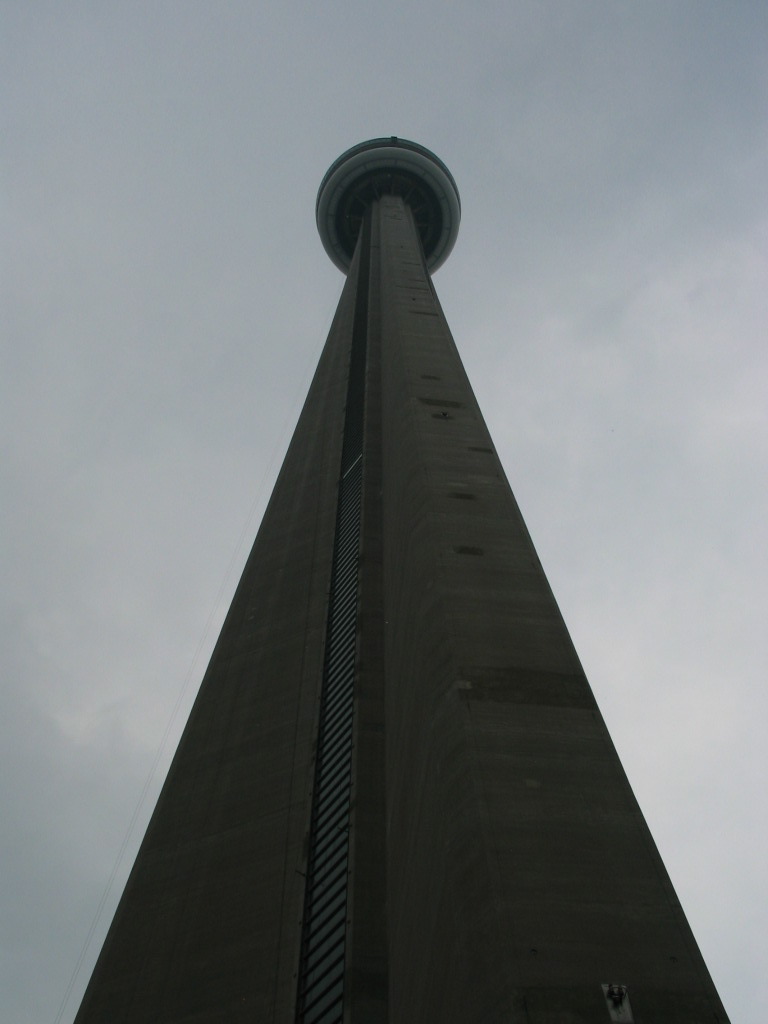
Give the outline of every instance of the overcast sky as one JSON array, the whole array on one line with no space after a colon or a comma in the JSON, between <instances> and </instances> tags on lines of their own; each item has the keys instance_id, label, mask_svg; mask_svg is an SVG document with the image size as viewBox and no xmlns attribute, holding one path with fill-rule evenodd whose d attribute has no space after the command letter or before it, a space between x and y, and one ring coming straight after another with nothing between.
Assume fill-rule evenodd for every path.
<instances>
[{"instance_id":1,"label":"overcast sky","mask_svg":"<svg viewBox=\"0 0 768 1024\"><path fill-rule=\"evenodd\" d=\"M514 491L625 766L733 1024L764 1024L766 1002L766 750L767 586L768 10L765 0L406 0L388 3L211 2L2 0L3 347L0 380L2 427L2 663L0 674L0 1016L11 1024L71 1024L263 510L338 300L343 279L322 251L314 223L315 192L328 165L346 148L369 137L396 134L432 148L452 170L462 196L463 218L456 248L435 283Z\"/></svg>"}]
</instances>

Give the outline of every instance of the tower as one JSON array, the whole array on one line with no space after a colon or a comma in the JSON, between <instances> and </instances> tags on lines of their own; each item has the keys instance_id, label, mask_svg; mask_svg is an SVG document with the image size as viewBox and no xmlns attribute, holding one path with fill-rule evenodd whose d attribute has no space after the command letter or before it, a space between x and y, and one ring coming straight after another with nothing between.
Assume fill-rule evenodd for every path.
<instances>
[{"instance_id":1,"label":"tower","mask_svg":"<svg viewBox=\"0 0 768 1024\"><path fill-rule=\"evenodd\" d=\"M347 276L338 310L263 521L75 1024L147 1024L337 1024L577 1024L613 1020L648 1024L725 1024L727 1018L619 762L488 434L429 276L450 254L461 218L458 190L444 163L420 145L393 138L356 145L331 166L318 191L317 223L326 252Z\"/></svg>"}]
</instances>

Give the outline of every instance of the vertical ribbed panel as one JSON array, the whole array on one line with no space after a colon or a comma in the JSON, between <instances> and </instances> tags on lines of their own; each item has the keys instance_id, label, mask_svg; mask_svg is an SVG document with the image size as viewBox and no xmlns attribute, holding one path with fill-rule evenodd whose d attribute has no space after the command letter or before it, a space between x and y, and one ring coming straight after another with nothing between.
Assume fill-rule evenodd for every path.
<instances>
[{"instance_id":1,"label":"vertical ribbed panel","mask_svg":"<svg viewBox=\"0 0 768 1024\"><path fill-rule=\"evenodd\" d=\"M296 1020L303 1024L333 1024L342 1020L343 1013L347 910L350 808L352 777L352 751L358 591L358 572L363 464L363 425L369 267L369 225L362 231L362 251L351 347L338 502L314 784Z\"/></svg>"}]
</instances>

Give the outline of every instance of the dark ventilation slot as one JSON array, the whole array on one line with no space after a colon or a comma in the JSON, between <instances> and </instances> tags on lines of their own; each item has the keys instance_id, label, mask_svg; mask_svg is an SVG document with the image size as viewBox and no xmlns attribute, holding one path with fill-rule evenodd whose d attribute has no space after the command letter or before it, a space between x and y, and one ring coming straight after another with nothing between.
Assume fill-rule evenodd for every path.
<instances>
[{"instance_id":1,"label":"dark ventilation slot","mask_svg":"<svg viewBox=\"0 0 768 1024\"><path fill-rule=\"evenodd\" d=\"M358 588L358 570L363 469L363 431L370 237L370 221L366 218L360 242L362 249L351 349L329 605L306 880L296 1020L300 1024L340 1024L343 1018L351 787Z\"/></svg>"},{"instance_id":2,"label":"dark ventilation slot","mask_svg":"<svg viewBox=\"0 0 768 1024\"><path fill-rule=\"evenodd\" d=\"M420 397L419 401L424 404L430 406L434 406L442 408L451 408L456 409L465 407L463 403L456 401L440 398L434 398Z\"/></svg>"}]
</instances>

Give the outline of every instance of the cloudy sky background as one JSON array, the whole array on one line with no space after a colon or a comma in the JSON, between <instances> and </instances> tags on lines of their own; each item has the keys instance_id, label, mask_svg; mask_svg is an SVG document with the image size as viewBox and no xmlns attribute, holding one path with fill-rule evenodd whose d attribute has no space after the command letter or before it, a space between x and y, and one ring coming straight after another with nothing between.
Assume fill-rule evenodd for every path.
<instances>
[{"instance_id":1,"label":"cloudy sky background","mask_svg":"<svg viewBox=\"0 0 768 1024\"><path fill-rule=\"evenodd\" d=\"M424 143L447 162L462 194L463 220L456 249L435 281L476 393L623 762L733 1023L763 1024L766 1000L766 622L768 223L768 7L763 0L494 0L386 3L204 2L2 2L3 347L0 380L2 427L2 664L0 668L0 1005L8 1024L71 1024L280 464L341 290L342 278L324 254L314 227L314 196L325 169L346 147L371 136L395 134Z\"/></svg>"}]
</instances>

